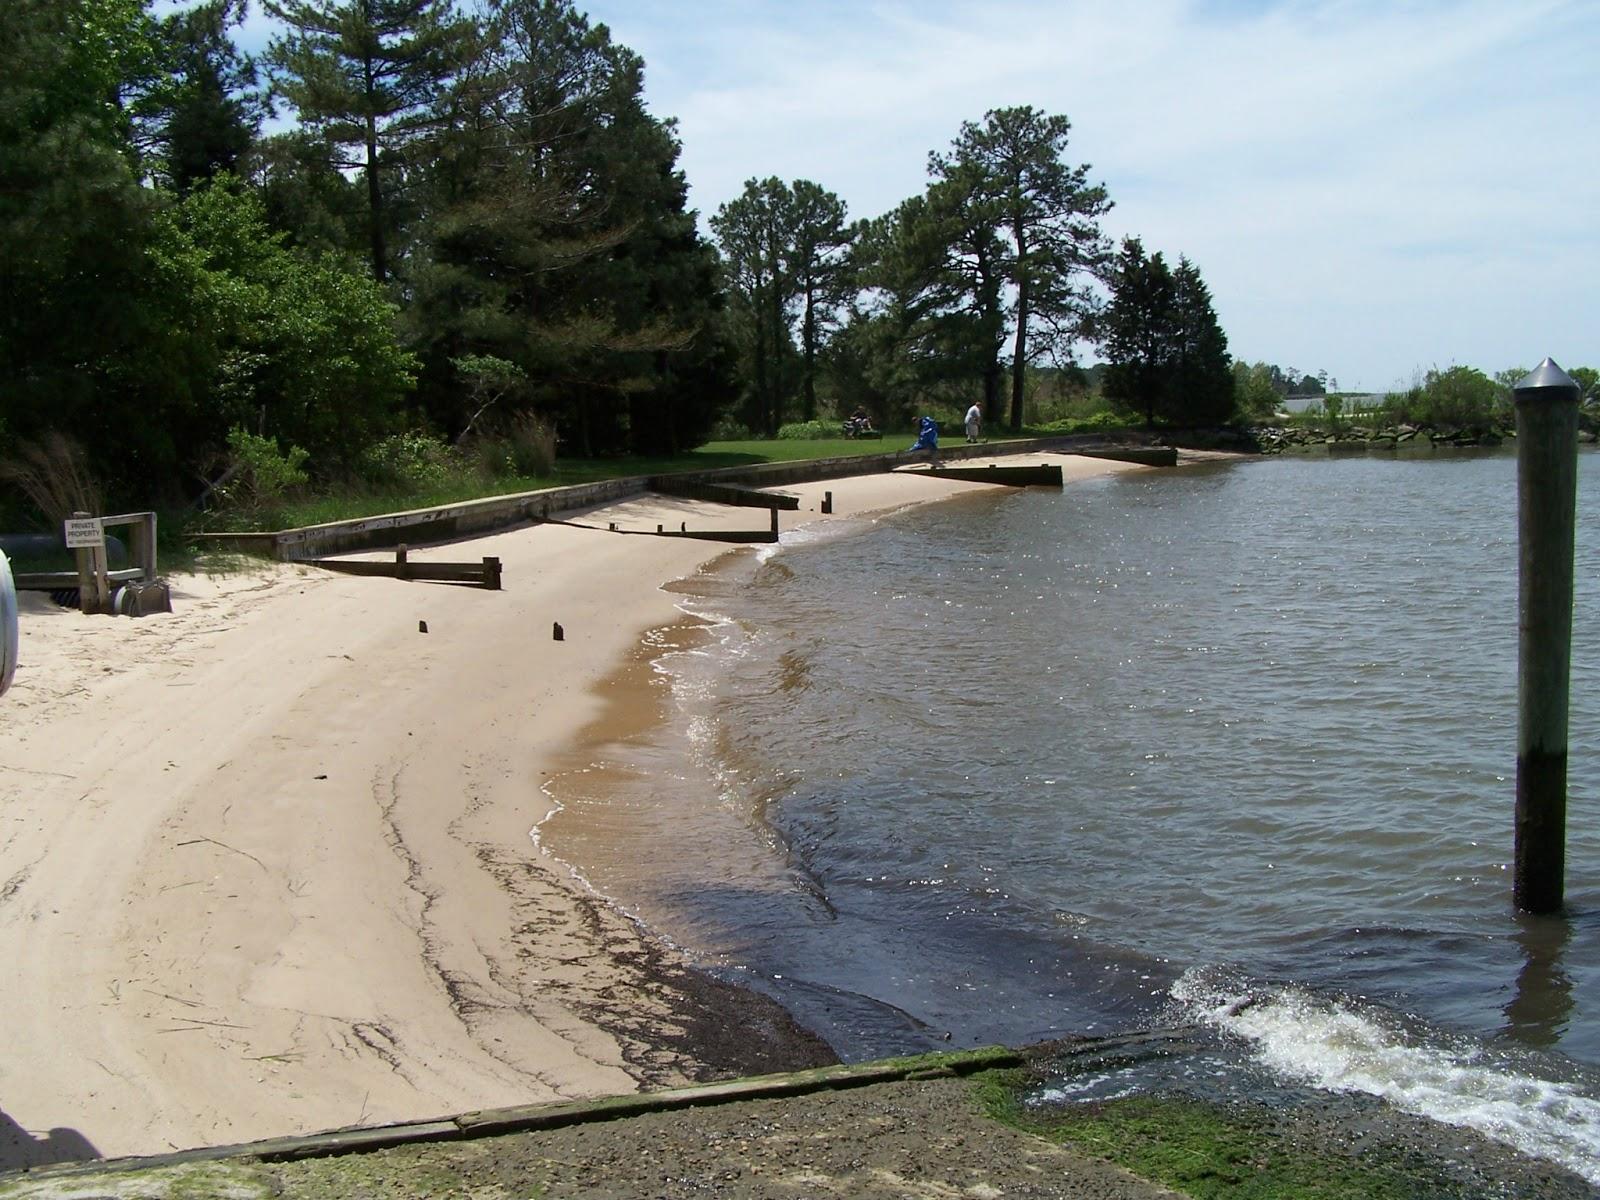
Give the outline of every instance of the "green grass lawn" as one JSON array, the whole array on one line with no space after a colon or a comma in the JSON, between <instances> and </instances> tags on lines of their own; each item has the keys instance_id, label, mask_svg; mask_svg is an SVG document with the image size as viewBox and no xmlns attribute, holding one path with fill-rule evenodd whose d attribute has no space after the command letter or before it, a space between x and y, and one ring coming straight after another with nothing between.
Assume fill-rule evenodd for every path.
<instances>
[{"instance_id":1,"label":"green grass lawn","mask_svg":"<svg viewBox=\"0 0 1600 1200\"><path fill-rule=\"evenodd\" d=\"M907 449L916 438L911 433L889 432L880 439L784 439L713 442L676 456L560 459L549 476L486 476L465 473L448 486L421 491L338 489L299 498L250 515L207 514L196 524L192 514L183 520L193 529L284 529L457 503L484 497L534 491L633 476L663 474L772 463L886 454ZM1047 436L1046 432L1024 429L1022 437ZM993 440L1002 441L1007 435L997 433Z\"/></svg>"},{"instance_id":2,"label":"green grass lawn","mask_svg":"<svg viewBox=\"0 0 1600 1200\"><path fill-rule=\"evenodd\" d=\"M440 506L490 496L520 493L628 477L838 457L881 454L910 445L900 434L882 439L760 440L709 443L685 454L669 457L627 457L559 460L549 476L499 476L491 478L467 473L449 486L421 491L343 489L297 499L252 515L248 521L211 516L197 528L283 529L365 517L384 513Z\"/></svg>"}]
</instances>

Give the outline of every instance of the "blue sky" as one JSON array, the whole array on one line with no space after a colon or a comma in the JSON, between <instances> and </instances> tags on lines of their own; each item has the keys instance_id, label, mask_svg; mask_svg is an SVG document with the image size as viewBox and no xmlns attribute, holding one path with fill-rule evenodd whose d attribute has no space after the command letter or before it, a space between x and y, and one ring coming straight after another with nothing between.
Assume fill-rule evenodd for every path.
<instances>
[{"instance_id":1,"label":"blue sky","mask_svg":"<svg viewBox=\"0 0 1600 1200\"><path fill-rule=\"evenodd\" d=\"M1120 0L867 1L703 0L689 4L594 0L587 12L647 61L646 100L656 116L677 118L692 201L705 217L739 193L747 177L809 178L843 196L853 217L876 216L924 187L927 155L991 108L1025 103L1072 119L1071 161L1087 162L1116 204L1104 228L1200 266L1236 357L1328 372L1345 389L1387 390L1434 366L1473 365L1491 372L1552 356L1563 365L1600 365L1600 8L1596 0Z\"/></svg>"}]
</instances>

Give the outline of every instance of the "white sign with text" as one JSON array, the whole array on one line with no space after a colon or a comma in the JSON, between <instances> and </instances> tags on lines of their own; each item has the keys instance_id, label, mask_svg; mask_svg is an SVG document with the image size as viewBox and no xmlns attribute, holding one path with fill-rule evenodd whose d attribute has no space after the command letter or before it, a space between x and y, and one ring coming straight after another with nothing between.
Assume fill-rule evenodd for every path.
<instances>
[{"instance_id":1,"label":"white sign with text","mask_svg":"<svg viewBox=\"0 0 1600 1200\"><path fill-rule=\"evenodd\" d=\"M104 547L104 529L99 518L69 519L64 522L66 547L70 549Z\"/></svg>"}]
</instances>

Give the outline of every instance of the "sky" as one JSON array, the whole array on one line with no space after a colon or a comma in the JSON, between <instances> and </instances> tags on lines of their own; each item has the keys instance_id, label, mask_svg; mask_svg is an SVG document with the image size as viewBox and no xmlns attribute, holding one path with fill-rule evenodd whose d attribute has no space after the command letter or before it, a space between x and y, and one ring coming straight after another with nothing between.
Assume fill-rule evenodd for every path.
<instances>
[{"instance_id":1,"label":"sky","mask_svg":"<svg viewBox=\"0 0 1600 1200\"><path fill-rule=\"evenodd\" d=\"M1072 120L1068 161L1087 164L1115 204L1102 226L1111 237L1139 236L1147 252L1188 256L1202 271L1234 357L1327 374L1343 391L1403 389L1427 370L1465 364L1493 373L1552 357L1564 367L1600 362L1600 0L860 0L579 1L578 7L646 60L645 102L657 118L676 118L692 203L704 220L753 178L811 179L844 198L852 218L877 216L925 188L928 152L947 149L962 124L996 108L1025 104ZM241 39L246 45L265 36L258 11Z\"/></svg>"}]
</instances>

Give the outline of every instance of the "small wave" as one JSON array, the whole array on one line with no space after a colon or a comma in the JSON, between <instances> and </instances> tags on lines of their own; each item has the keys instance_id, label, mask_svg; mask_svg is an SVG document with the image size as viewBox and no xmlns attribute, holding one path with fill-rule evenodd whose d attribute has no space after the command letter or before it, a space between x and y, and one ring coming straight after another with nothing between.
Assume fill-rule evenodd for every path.
<instances>
[{"instance_id":1,"label":"small wave","mask_svg":"<svg viewBox=\"0 0 1600 1200\"><path fill-rule=\"evenodd\" d=\"M796 527L781 534L778 542L761 545L755 553L756 562L761 565L767 564L783 550L835 541L858 534L879 524L876 516L853 516L830 521L818 521Z\"/></svg>"},{"instance_id":2,"label":"small wave","mask_svg":"<svg viewBox=\"0 0 1600 1200\"><path fill-rule=\"evenodd\" d=\"M1528 1154L1560 1165L1600 1185L1600 1102L1568 1085L1487 1061L1483 1048L1475 1045L1451 1047L1403 1029L1383 1012L1346 1000L1331 1000L1294 987L1256 988L1211 967L1187 970L1170 992L1191 1019L1248 1042L1258 1062L1278 1076L1329 1091L1358 1092L1379 1097L1400 1110L1451 1125L1470 1128Z\"/></svg>"}]
</instances>

